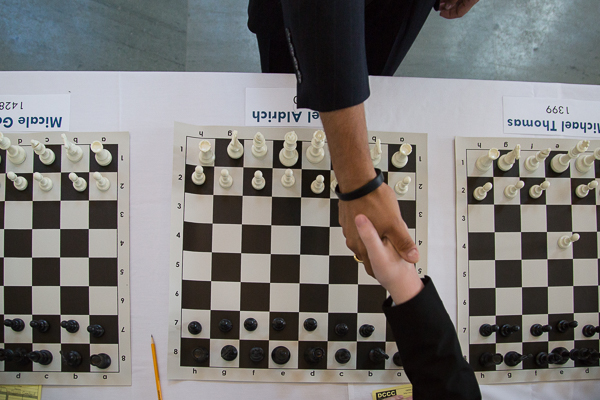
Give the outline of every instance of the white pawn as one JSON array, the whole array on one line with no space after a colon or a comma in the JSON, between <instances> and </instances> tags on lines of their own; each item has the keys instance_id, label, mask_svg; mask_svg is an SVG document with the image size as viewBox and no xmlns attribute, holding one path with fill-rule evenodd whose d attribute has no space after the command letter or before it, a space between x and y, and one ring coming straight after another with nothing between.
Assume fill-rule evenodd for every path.
<instances>
[{"instance_id":1,"label":"white pawn","mask_svg":"<svg viewBox=\"0 0 600 400\"><path fill-rule=\"evenodd\" d=\"M285 134L285 140L282 149L279 154L279 159L281 163L285 166L289 167L294 165L298 160L298 151L296 150L297 144L297 135L293 130Z\"/></svg>"},{"instance_id":2,"label":"white pawn","mask_svg":"<svg viewBox=\"0 0 600 400\"><path fill-rule=\"evenodd\" d=\"M15 174L14 172L10 171L6 174L7 178L13 182L15 188L20 191L24 191L28 186L28 182L24 177L20 177Z\"/></svg>"},{"instance_id":3,"label":"white pawn","mask_svg":"<svg viewBox=\"0 0 600 400\"><path fill-rule=\"evenodd\" d=\"M398 181L394 187L395 192L399 195L402 196L408 192L408 187L411 182L411 178L407 175L405 178L400 181Z\"/></svg>"},{"instance_id":4,"label":"white pawn","mask_svg":"<svg viewBox=\"0 0 600 400\"><path fill-rule=\"evenodd\" d=\"M378 137L373 147L370 151L371 160L372 160L374 166L376 166L380 163L382 154L381 140Z\"/></svg>"},{"instance_id":5,"label":"white pawn","mask_svg":"<svg viewBox=\"0 0 600 400\"><path fill-rule=\"evenodd\" d=\"M600 160L600 148L597 148L592 154L586 155L580 155L576 160L576 169L580 172L584 173L590 170L594 165L595 160Z\"/></svg>"},{"instance_id":6,"label":"white pawn","mask_svg":"<svg viewBox=\"0 0 600 400\"><path fill-rule=\"evenodd\" d=\"M94 172L93 177L96 181L96 185L99 190L102 191L107 191L110 187L111 185L109 179L103 176L98 172Z\"/></svg>"},{"instance_id":7,"label":"white pawn","mask_svg":"<svg viewBox=\"0 0 600 400\"><path fill-rule=\"evenodd\" d=\"M313 193L318 194L322 193L324 190L325 185L324 184L324 176L322 175L318 175L315 180L311 183L311 189Z\"/></svg>"},{"instance_id":8,"label":"white pawn","mask_svg":"<svg viewBox=\"0 0 600 400\"><path fill-rule=\"evenodd\" d=\"M206 177L203 171L203 167L201 165L197 165L194 172L191 178L193 183L198 186L204 184Z\"/></svg>"},{"instance_id":9,"label":"white pawn","mask_svg":"<svg viewBox=\"0 0 600 400\"><path fill-rule=\"evenodd\" d=\"M332 193L335 193L335 189L338 184L338 182L335 176L335 175L334 171L331 171L331 176L330 189Z\"/></svg>"},{"instance_id":10,"label":"white pawn","mask_svg":"<svg viewBox=\"0 0 600 400\"><path fill-rule=\"evenodd\" d=\"M106 166L110 164L112 160L112 156L110 152L104 148L100 141L94 141L91 145L91 149L95 154L95 158L97 163L101 166Z\"/></svg>"},{"instance_id":11,"label":"white pawn","mask_svg":"<svg viewBox=\"0 0 600 400\"><path fill-rule=\"evenodd\" d=\"M572 234L574 235L566 235L559 238L558 242L558 246L563 249L564 249L568 248L571 244L572 243L577 241L580 239L580 235L576 233Z\"/></svg>"},{"instance_id":12,"label":"white pawn","mask_svg":"<svg viewBox=\"0 0 600 400\"><path fill-rule=\"evenodd\" d=\"M257 190L261 190L265 187L265 183L266 181L261 171L257 170L256 172L255 170L254 176L251 183L254 189Z\"/></svg>"},{"instance_id":13,"label":"white pawn","mask_svg":"<svg viewBox=\"0 0 600 400\"><path fill-rule=\"evenodd\" d=\"M529 193L531 197L535 199L540 198L544 190L547 190L550 186L550 182L546 180L539 185L534 185L530 188Z\"/></svg>"},{"instance_id":14,"label":"white pawn","mask_svg":"<svg viewBox=\"0 0 600 400\"><path fill-rule=\"evenodd\" d=\"M212 151L212 147L209 141L205 140L204 140L199 143L199 161L202 166L210 165L214 162L215 158L214 152Z\"/></svg>"},{"instance_id":15,"label":"white pawn","mask_svg":"<svg viewBox=\"0 0 600 400\"><path fill-rule=\"evenodd\" d=\"M263 134L259 132L257 132L254 136L253 140L252 149L252 154L257 158L262 158L266 155L268 150L267 146L265 142L265 139Z\"/></svg>"},{"instance_id":16,"label":"white pawn","mask_svg":"<svg viewBox=\"0 0 600 400\"><path fill-rule=\"evenodd\" d=\"M311 143L306 152L306 157L312 164L316 164L323 160L325 154L324 150L325 140L325 132L320 130L315 131L311 140Z\"/></svg>"},{"instance_id":17,"label":"white pawn","mask_svg":"<svg viewBox=\"0 0 600 400\"><path fill-rule=\"evenodd\" d=\"M227 169L222 169L220 173L219 183L221 187L226 188L228 188L232 186L233 182L233 180Z\"/></svg>"},{"instance_id":18,"label":"white pawn","mask_svg":"<svg viewBox=\"0 0 600 400\"><path fill-rule=\"evenodd\" d=\"M46 191L46 192L51 190L53 186L53 183L51 179L47 177L44 177L41 173L37 172L36 171L33 175L33 179L37 181L41 190Z\"/></svg>"},{"instance_id":19,"label":"white pawn","mask_svg":"<svg viewBox=\"0 0 600 400\"><path fill-rule=\"evenodd\" d=\"M87 183L83 178L79 177L74 173L73 172L69 174L69 179L73 182L73 186L77 191L81 192L85 191L87 187Z\"/></svg>"},{"instance_id":20,"label":"white pawn","mask_svg":"<svg viewBox=\"0 0 600 400\"><path fill-rule=\"evenodd\" d=\"M520 159L520 150L521 148L519 143L513 150L506 154L501 156L498 160L497 164L499 169L503 171L507 171L511 169L514 165L515 161Z\"/></svg>"},{"instance_id":21,"label":"white pawn","mask_svg":"<svg viewBox=\"0 0 600 400\"><path fill-rule=\"evenodd\" d=\"M589 194L590 190L596 189L598 186L598 182L594 180L595 181L591 181L588 185L583 184L579 185L576 189L576 194L579 198L583 198L587 196Z\"/></svg>"},{"instance_id":22,"label":"white pawn","mask_svg":"<svg viewBox=\"0 0 600 400\"><path fill-rule=\"evenodd\" d=\"M52 164L55 160L55 154L52 150L45 147L45 145L38 141L32 139L31 144L34 151L39 156L40 160L43 164L48 165Z\"/></svg>"},{"instance_id":23,"label":"white pawn","mask_svg":"<svg viewBox=\"0 0 600 400\"><path fill-rule=\"evenodd\" d=\"M293 175L293 171L289 168L285 170L284 174L281 179L281 182L284 187L288 188L294 185L295 183L295 178Z\"/></svg>"},{"instance_id":24,"label":"white pawn","mask_svg":"<svg viewBox=\"0 0 600 400\"><path fill-rule=\"evenodd\" d=\"M6 137L0 131L0 149L7 151L7 157L10 162L16 165L22 164L26 158L26 154L24 149L20 146L12 145L10 139Z\"/></svg>"},{"instance_id":25,"label":"white pawn","mask_svg":"<svg viewBox=\"0 0 600 400\"><path fill-rule=\"evenodd\" d=\"M81 160L83 156L83 150L78 146L75 143L68 141L66 134L60 134L63 139L67 157L70 161L75 163Z\"/></svg>"},{"instance_id":26,"label":"white pawn","mask_svg":"<svg viewBox=\"0 0 600 400\"><path fill-rule=\"evenodd\" d=\"M504 190L504 194L507 198L511 199L516 197L516 196L519 192L524 186L524 182L523 181L519 181L514 185L508 185Z\"/></svg>"},{"instance_id":27,"label":"white pawn","mask_svg":"<svg viewBox=\"0 0 600 400\"><path fill-rule=\"evenodd\" d=\"M553 157L551 161L551 167L554 172L558 173L562 173L568 168L570 164L570 160L576 158L580 154L586 151L589 146L590 142L589 140L583 140L578 142L576 146L569 150L567 154L559 154Z\"/></svg>"},{"instance_id":28,"label":"white pawn","mask_svg":"<svg viewBox=\"0 0 600 400\"><path fill-rule=\"evenodd\" d=\"M498 159L500 155L499 151L495 148L491 148L487 154L481 156L477 159L475 164L476 168L482 172L485 172L489 170L493 164L493 161Z\"/></svg>"},{"instance_id":29,"label":"white pawn","mask_svg":"<svg viewBox=\"0 0 600 400\"><path fill-rule=\"evenodd\" d=\"M241 143L238 139L237 134L238 136L238 132L239 131L235 130L232 133L232 139L230 143L228 144L227 151L228 155L233 159L238 159L243 156L244 150L243 146Z\"/></svg>"},{"instance_id":30,"label":"white pawn","mask_svg":"<svg viewBox=\"0 0 600 400\"><path fill-rule=\"evenodd\" d=\"M395 153L393 155L391 160L393 165L397 168L402 168L406 165L408 161L408 157L412 152L412 146L406 143L401 145L400 150Z\"/></svg>"},{"instance_id":31,"label":"white pawn","mask_svg":"<svg viewBox=\"0 0 600 400\"><path fill-rule=\"evenodd\" d=\"M488 182L482 186L476 188L474 191L473 195L476 200L481 201L486 198L487 194L492 188L493 186L491 182Z\"/></svg>"},{"instance_id":32,"label":"white pawn","mask_svg":"<svg viewBox=\"0 0 600 400\"><path fill-rule=\"evenodd\" d=\"M531 172L533 172L539 168L540 163L548 157L550 153L551 150L552 149L549 148L539 151L534 155L530 156L526 159L524 164L526 169Z\"/></svg>"}]
</instances>

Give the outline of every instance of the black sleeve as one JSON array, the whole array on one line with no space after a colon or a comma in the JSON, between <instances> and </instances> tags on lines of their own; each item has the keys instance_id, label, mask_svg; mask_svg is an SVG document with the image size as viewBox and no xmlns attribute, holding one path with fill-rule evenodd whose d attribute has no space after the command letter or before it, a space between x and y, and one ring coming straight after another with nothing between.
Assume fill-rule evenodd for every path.
<instances>
[{"instance_id":1,"label":"black sleeve","mask_svg":"<svg viewBox=\"0 0 600 400\"><path fill-rule=\"evenodd\" d=\"M481 399L479 387L472 369L463 357L454 327L435 288L433 283L429 277L424 277L423 282L425 287L417 296L405 303L391 307L392 299L388 298L383 305L383 310L391 327L398 346L399 353L404 366L405 371L413 386L413 396L415 400L424 399L442 399L446 400Z\"/></svg>"}]
</instances>

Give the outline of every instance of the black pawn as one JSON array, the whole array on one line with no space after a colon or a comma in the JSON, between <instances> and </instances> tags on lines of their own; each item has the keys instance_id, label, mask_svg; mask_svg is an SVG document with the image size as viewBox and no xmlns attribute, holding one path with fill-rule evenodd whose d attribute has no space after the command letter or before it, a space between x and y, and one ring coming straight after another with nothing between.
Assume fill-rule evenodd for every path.
<instances>
[{"instance_id":1,"label":"black pawn","mask_svg":"<svg viewBox=\"0 0 600 400\"><path fill-rule=\"evenodd\" d=\"M558 364L556 363L562 362L562 358L560 355L553 353L549 353L541 352L536 355L535 360L536 365L543 367L547 366L549 364Z\"/></svg>"},{"instance_id":2,"label":"black pawn","mask_svg":"<svg viewBox=\"0 0 600 400\"><path fill-rule=\"evenodd\" d=\"M569 358L574 361L584 360L585 358L589 357L589 349L586 353L581 351L585 349L577 349L575 348L570 351L569 352Z\"/></svg>"},{"instance_id":3,"label":"black pawn","mask_svg":"<svg viewBox=\"0 0 600 400\"><path fill-rule=\"evenodd\" d=\"M567 332L569 328L574 328L578 326L578 322L577 321L573 321L569 322L565 320L562 320L557 323L557 330L558 332L563 333Z\"/></svg>"},{"instance_id":4,"label":"black pawn","mask_svg":"<svg viewBox=\"0 0 600 400\"><path fill-rule=\"evenodd\" d=\"M312 331L316 330L318 323L317 325L317 320L313 318L309 318L305 320L303 325L306 330L308 331Z\"/></svg>"},{"instance_id":5,"label":"black pawn","mask_svg":"<svg viewBox=\"0 0 600 400\"><path fill-rule=\"evenodd\" d=\"M591 325L585 325L582 331L584 336L587 337L592 337L596 334L594 333L600 333L600 326L593 327L595 326Z\"/></svg>"},{"instance_id":6,"label":"black pawn","mask_svg":"<svg viewBox=\"0 0 600 400\"><path fill-rule=\"evenodd\" d=\"M46 350L42 350L38 351L33 351L28 353L27 357L28 357L30 361L41 364L42 365L47 365L51 363L53 359L52 353L50 351Z\"/></svg>"},{"instance_id":7,"label":"black pawn","mask_svg":"<svg viewBox=\"0 0 600 400\"><path fill-rule=\"evenodd\" d=\"M192 351L192 356L196 362L201 363L206 362L209 358L209 354L208 350L204 347L200 347L195 349Z\"/></svg>"},{"instance_id":8,"label":"black pawn","mask_svg":"<svg viewBox=\"0 0 600 400\"><path fill-rule=\"evenodd\" d=\"M484 352L480 357L480 361L479 359L480 364L484 367L493 367L501 364L503 360L503 356L502 355L498 353L494 354L488 352Z\"/></svg>"},{"instance_id":9,"label":"black pawn","mask_svg":"<svg viewBox=\"0 0 600 400\"><path fill-rule=\"evenodd\" d=\"M202 325L197 321L193 321L188 324L188 332L191 334L196 335L201 333L202 329Z\"/></svg>"},{"instance_id":10,"label":"black pawn","mask_svg":"<svg viewBox=\"0 0 600 400\"><path fill-rule=\"evenodd\" d=\"M8 349L4 349L0 348L0 361L12 361L14 356L14 352L12 350Z\"/></svg>"},{"instance_id":11,"label":"black pawn","mask_svg":"<svg viewBox=\"0 0 600 400\"><path fill-rule=\"evenodd\" d=\"M285 319L277 317L279 318L274 318L272 322L272 328L276 331L281 331L286 328L286 324Z\"/></svg>"},{"instance_id":12,"label":"black pawn","mask_svg":"<svg viewBox=\"0 0 600 400\"><path fill-rule=\"evenodd\" d=\"M395 365L400 367L403 366L402 360L401 360L399 352L396 352L392 358L392 360Z\"/></svg>"},{"instance_id":13,"label":"black pawn","mask_svg":"<svg viewBox=\"0 0 600 400\"><path fill-rule=\"evenodd\" d=\"M379 363L384 361L385 360L389 359L389 355L388 355L380 348L375 348L369 351L369 359L374 363Z\"/></svg>"},{"instance_id":14,"label":"black pawn","mask_svg":"<svg viewBox=\"0 0 600 400\"><path fill-rule=\"evenodd\" d=\"M482 326L481 324L479 331L481 335L487 337L500 330L499 326L495 324L493 325L487 324L483 324Z\"/></svg>"},{"instance_id":15,"label":"black pawn","mask_svg":"<svg viewBox=\"0 0 600 400\"><path fill-rule=\"evenodd\" d=\"M317 347L315 348L308 348L305 352L304 357L306 361L310 364L316 364L320 362L324 357L325 355L325 351L323 348Z\"/></svg>"},{"instance_id":16,"label":"black pawn","mask_svg":"<svg viewBox=\"0 0 600 400\"><path fill-rule=\"evenodd\" d=\"M221 356L224 360L228 361L232 361L236 359L238 354L237 350L234 346L230 345L225 345L221 350Z\"/></svg>"},{"instance_id":17,"label":"black pawn","mask_svg":"<svg viewBox=\"0 0 600 400\"><path fill-rule=\"evenodd\" d=\"M335 334L339 336L344 336L348 333L349 329L347 325L344 323L340 323L336 325L334 329Z\"/></svg>"},{"instance_id":18,"label":"black pawn","mask_svg":"<svg viewBox=\"0 0 600 400\"><path fill-rule=\"evenodd\" d=\"M346 349L344 348L336 351L335 355L335 359L338 363L343 364L345 364L350 361L351 357L351 353Z\"/></svg>"},{"instance_id":19,"label":"black pawn","mask_svg":"<svg viewBox=\"0 0 600 400\"><path fill-rule=\"evenodd\" d=\"M590 348L588 357L584 360L582 360L584 364L591 366L598 365L598 361L600 360L600 354L597 350L593 349L591 349Z\"/></svg>"},{"instance_id":20,"label":"black pawn","mask_svg":"<svg viewBox=\"0 0 600 400\"><path fill-rule=\"evenodd\" d=\"M253 347L250 351L250 360L256 363L263 361L264 357L264 352L263 348L259 347Z\"/></svg>"},{"instance_id":21,"label":"black pawn","mask_svg":"<svg viewBox=\"0 0 600 400\"><path fill-rule=\"evenodd\" d=\"M80 365L82 361L82 358L80 354L76 351L68 351L70 352L62 353L62 356L63 360L68 366L75 367L76 367Z\"/></svg>"},{"instance_id":22,"label":"black pawn","mask_svg":"<svg viewBox=\"0 0 600 400\"><path fill-rule=\"evenodd\" d=\"M61 327L65 329L67 332L72 333L76 333L79 329L79 324L77 321L73 320L70 320L66 321L62 321L61 323Z\"/></svg>"},{"instance_id":23,"label":"black pawn","mask_svg":"<svg viewBox=\"0 0 600 400\"><path fill-rule=\"evenodd\" d=\"M283 346L279 346L274 348L271 354L271 357L274 363L281 365L287 363L290 359L291 355L289 349Z\"/></svg>"},{"instance_id":24,"label":"black pawn","mask_svg":"<svg viewBox=\"0 0 600 400\"><path fill-rule=\"evenodd\" d=\"M248 331L253 331L257 329L258 324L255 318L247 318L244 322L244 328Z\"/></svg>"},{"instance_id":25,"label":"black pawn","mask_svg":"<svg viewBox=\"0 0 600 400\"><path fill-rule=\"evenodd\" d=\"M508 351L504 357L504 361L506 365L512 367L516 366L526 359L532 357L532 355L522 355L514 351Z\"/></svg>"},{"instance_id":26,"label":"black pawn","mask_svg":"<svg viewBox=\"0 0 600 400\"><path fill-rule=\"evenodd\" d=\"M219 330L222 332L226 333L232 330L233 326L232 322L228 319L222 319L219 323Z\"/></svg>"},{"instance_id":27,"label":"black pawn","mask_svg":"<svg viewBox=\"0 0 600 400\"><path fill-rule=\"evenodd\" d=\"M109 355L104 353L98 353L100 354L95 354L90 357L90 364L100 369L104 369L108 368L111 364L111 359Z\"/></svg>"},{"instance_id":28,"label":"black pawn","mask_svg":"<svg viewBox=\"0 0 600 400\"><path fill-rule=\"evenodd\" d=\"M363 337L370 337L373 333L375 331L375 327L372 325L367 324L363 324L359 329L359 334Z\"/></svg>"},{"instance_id":29,"label":"black pawn","mask_svg":"<svg viewBox=\"0 0 600 400\"><path fill-rule=\"evenodd\" d=\"M507 337L521 330L519 325L514 325L504 324L500 329L500 333L503 337Z\"/></svg>"},{"instance_id":30,"label":"black pawn","mask_svg":"<svg viewBox=\"0 0 600 400\"><path fill-rule=\"evenodd\" d=\"M16 319L5 319L4 321L4 325L11 328L14 331L23 331L25 324L23 320L19 318L14 318Z\"/></svg>"},{"instance_id":31,"label":"black pawn","mask_svg":"<svg viewBox=\"0 0 600 400\"><path fill-rule=\"evenodd\" d=\"M21 348L17 348L14 350L14 354L13 358L14 362L20 365L24 365L29 363L31 361L28 357L28 353L25 349Z\"/></svg>"},{"instance_id":32,"label":"black pawn","mask_svg":"<svg viewBox=\"0 0 600 400\"><path fill-rule=\"evenodd\" d=\"M47 321L43 320L33 320L31 321L30 322L30 327L37 329L40 333L44 333L48 331L50 327L49 323Z\"/></svg>"},{"instance_id":33,"label":"black pawn","mask_svg":"<svg viewBox=\"0 0 600 400\"><path fill-rule=\"evenodd\" d=\"M538 337L542 335L542 334L546 332L550 332L553 328L549 325L548 325L535 324L531 326L530 331L532 335Z\"/></svg>"},{"instance_id":34,"label":"black pawn","mask_svg":"<svg viewBox=\"0 0 600 400\"><path fill-rule=\"evenodd\" d=\"M570 360L570 355L571 357L570 351L563 347L558 347L554 349L553 348L552 353L560 356L561 360L557 360L556 364L564 364Z\"/></svg>"},{"instance_id":35,"label":"black pawn","mask_svg":"<svg viewBox=\"0 0 600 400\"><path fill-rule=\"evenodd\" d=\"M96 325L91 325L87 327L87 331L90 333L92 337L99 338L103 335L105 331L103 327L101 325L95 324Z\"/></svg>"}]
</instances>

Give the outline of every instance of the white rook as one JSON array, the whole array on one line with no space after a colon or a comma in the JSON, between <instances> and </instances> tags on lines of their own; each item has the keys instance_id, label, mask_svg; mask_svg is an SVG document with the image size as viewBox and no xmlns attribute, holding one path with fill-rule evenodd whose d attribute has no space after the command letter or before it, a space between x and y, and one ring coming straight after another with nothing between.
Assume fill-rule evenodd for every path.
<instances>
[{"instance_id":1,"label":"white rook","mask_svg":"<svg viewBox=\"0 0 600 400\"><path fill-rule=\"evenodd\" d=\"M213 150L212 152L212 147L209 141L205 140L204 140L199 143L199 161L201 165L209 165L213 163L215 159L215 156Z\"/></svg>"},{"instance_id":2,"label":"white rook","mask_svg":"<svg viewBox=\"0 0 600 400\"><path fill-rule=\"evenodd\" d=\"M106 166L110 164L112 160L112 156L110 152L104 148L100 141L94 141L91 145L91 149L95 154L95 158L97 163L101 166Z\"/></svg>"},{"instance_id":3,"label":"white rook","mask_svg":"<svg viewBox=\"0 0 600 400\"><path fill-rule=\"evenodd\" d=\"M493 161L498 159L500 155L499 151L495 148L491 148L487 154L480 156L477 160L475 164L476 168L482 172L485 172L489 170L493 164Z\"/></svg>"},{"instance_id":4,"label":"white rook","mask_svg":"<svg viewBox=\"0 0 600 400\"><path fill-rule=\"evenodd\" d=\"M391 160L393 165L397 168L402 168L406 165L408 161L408 157L412 152L412 146L406 143L401 145L400 149L393 155Z\"/></svg>"}]
</instances>

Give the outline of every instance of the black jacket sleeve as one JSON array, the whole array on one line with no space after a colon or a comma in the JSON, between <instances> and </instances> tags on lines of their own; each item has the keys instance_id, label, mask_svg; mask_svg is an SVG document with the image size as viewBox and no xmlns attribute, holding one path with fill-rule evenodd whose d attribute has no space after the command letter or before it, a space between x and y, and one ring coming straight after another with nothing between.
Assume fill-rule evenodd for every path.
<instances>
[{"instance_id":1,"label":"black jacket sleeve","mask_svg":"<svg viewBox=\"0 0 600 400\"><path fill-rule=\"evenodd\" d=\"M415 400L424 399L441 399L448 400L481 399L480 390L473 371L469 364L464 360L454 327L430 278L426 276L423 280L425 287L417 296L405 303L391 307L393 299L389 298L383 303L383 310L392 329L404 367L405 371L413 386L413 396Z\"/></svg>"}]
</instances>

